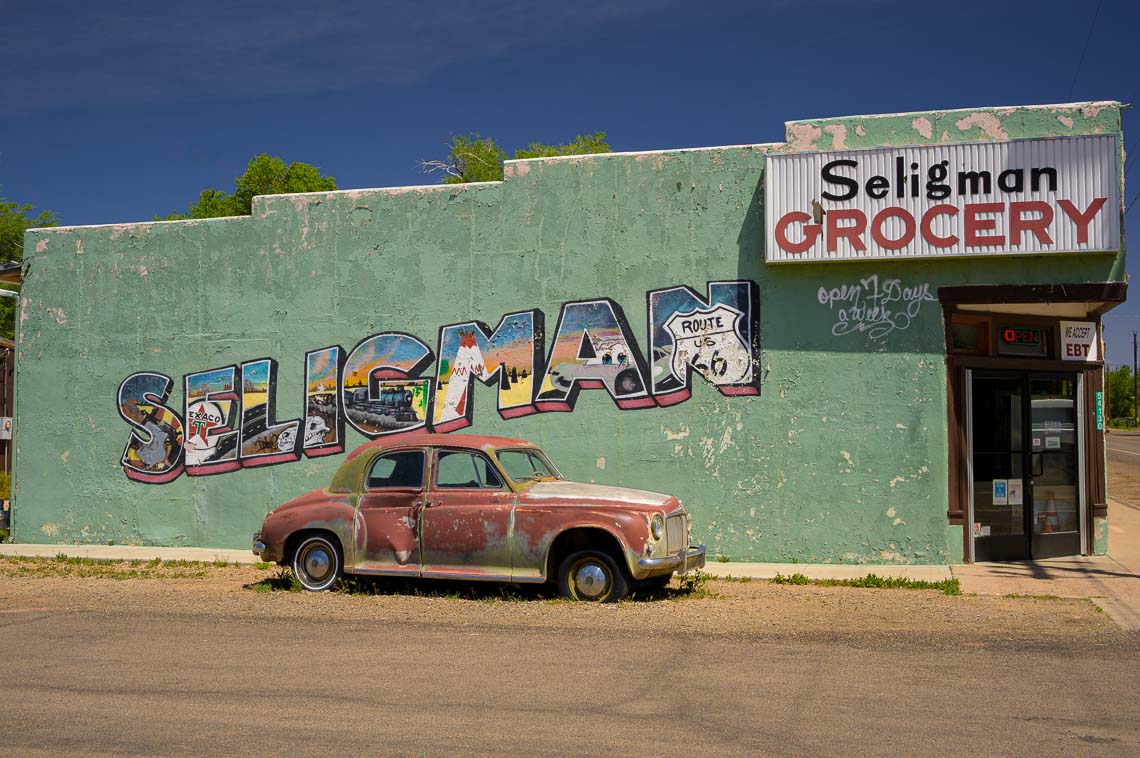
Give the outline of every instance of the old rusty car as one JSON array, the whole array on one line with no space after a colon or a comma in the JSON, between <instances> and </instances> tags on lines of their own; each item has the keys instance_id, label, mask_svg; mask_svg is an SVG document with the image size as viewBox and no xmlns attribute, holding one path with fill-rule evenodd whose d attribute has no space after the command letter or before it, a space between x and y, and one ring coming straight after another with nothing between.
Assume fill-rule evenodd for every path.
<instances>
[{"instance_id":1,"label":"old rusty car","mask_svg":"<svg viewBox=\"0 0 1140 758\"><path fill-rule=\"evenodd\" d=\"M328 589L344 574L423 577L527 583L555 582L562 597L593 601L617 601L637 587L664 587L674 572L682 573L705 566L705 546L690 544L690 516L677 497L647 491L566 481L538 446L519 439L473 435L413 433L363 444L349 455L328 486L293 499L270 512L254 537L253 550L262 560L290 566L301 585L312 592Z\"/></svg>"}]
</instances>

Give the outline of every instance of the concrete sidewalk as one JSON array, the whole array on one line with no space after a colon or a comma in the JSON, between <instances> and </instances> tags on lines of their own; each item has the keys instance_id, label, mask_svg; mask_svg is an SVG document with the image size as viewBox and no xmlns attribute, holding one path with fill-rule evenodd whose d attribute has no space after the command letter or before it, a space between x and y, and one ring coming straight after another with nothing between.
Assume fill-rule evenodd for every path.
<instances>
[{"instance_id":1,"label":"concrete sidewalk","mask_svg":"<svg viewBox=\"0 0 1140 758\"><path fill-rule=\"evenodd\" d=\"M953 566L953 575L959 579L963 592L983 594L1016 594L1090 598L1124 628L1140 631L1140 504L1109 497L1109 556L1077 556L1036 561L970 564Z\"/></svg>"},{"instance_id":2,"label":"concrete sidewalk","mask_svg":"<svg viewBox=\"0 0 1140 758\"><path fill-rule=\"evenodd\" d=\"M871 574L886 578L902 578L935 582L953 578L952 567L945 565L917 565L827 564L769 563L740 563L734 562L722 563L713 561L707 564L704 571L715 577L771 579L778 575L789 576L799 573L811 579L855 579Z\"/></svg>"},{"instance_id":3,"label":"concrete sidewalk","mask_svg":"<svg viewBox=\"0 0 1140 758\"><path fill-rule=\"evenodd\" d=\"M0 547L0 555L9 556L48 557L62 556L110 561L137 560L189 561L210 563L220 561L228 563L253 564L259 560L250 550L238 550L207 548L111 545L31 544L14 544L2 543Z\"/></svg>"},{"instance_id":4,"label":"concrete sidewalk","mask_svg":"<svg viewBox=\"0 0 1140 758\"><path fill-rule=\"evenodd\" d=\"M14 556L53 557L64 555L70 557L112 561L160 559L166 561L178 560L204 562L224 561L228 563L253 564L259 560L251 551L207 548L111 545L25 544L0 544L0 555ZM885 577L901 577L934 581L951 578L952 572L950 566L864 565L794 564L772 563L724 563L710 562L704 570L712 576L772 579L778 574L789 575L800 573L814 579L841 579L862 577L870 572Z\"/></svg>"},{"instance_id":5,"label":"concrete sidewalk","mask_svg":"<svg viewBox=\"0 0 1140 758\"><path fill-rule=\"evenodd\" d=\"M1119 560L1111 556L1074 556L1037 561L965 564L953 567L953 575L959 579L963 593L994 594L1042 595L1071 598L1089 598L1124 628L1140 631L1140 576Z\"/></svg>"}]
</instances>

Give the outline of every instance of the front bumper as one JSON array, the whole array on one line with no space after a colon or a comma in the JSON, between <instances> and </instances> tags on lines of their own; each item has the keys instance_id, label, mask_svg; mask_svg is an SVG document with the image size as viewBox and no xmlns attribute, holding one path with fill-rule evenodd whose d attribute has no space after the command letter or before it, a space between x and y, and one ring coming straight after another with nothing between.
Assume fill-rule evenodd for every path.
<instances>
[{"instance_id":1,"label":"front bumper","mask_svg":"<svg viewBox=\"0 0 1140 758\"><path fill-rule=\"evenodd\" d=\"M269 547L263 539L260 531L253 534L251 550L256 555L264 562L273 563L279 563L282 559L281 550L281 546Z\"/></svg>"},{"instance_id":2,"label":"front bumper","mask_svg":"<svg viewBox=\"0 0 1140 758\"><path fill-rule=\"evenodd\" d=\"M672 555L650 558L643 558L638 561L638 565L641 570L649 574L662 574L668 572L685 573L689 571L702 568L706 565L706 548L704 544L690 546L687 550Z\"/></svg>"}]
</instances>

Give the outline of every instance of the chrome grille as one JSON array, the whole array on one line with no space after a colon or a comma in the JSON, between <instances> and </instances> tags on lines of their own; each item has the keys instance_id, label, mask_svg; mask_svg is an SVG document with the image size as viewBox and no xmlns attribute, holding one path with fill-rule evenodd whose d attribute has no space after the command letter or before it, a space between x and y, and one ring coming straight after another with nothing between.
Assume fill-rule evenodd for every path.
<instances>
[{"instance_id":1,"label":"chrome grille","mask_svg":"<svg viewBox=\"0 0 1140 758\"><path fill-rule=\"evenodd\" d=\"M669 553L674 553L687 547L685 544L686 539L685 514L678 514L667 518L666 525L666 548Z\"/></svg>"}]
</instances>

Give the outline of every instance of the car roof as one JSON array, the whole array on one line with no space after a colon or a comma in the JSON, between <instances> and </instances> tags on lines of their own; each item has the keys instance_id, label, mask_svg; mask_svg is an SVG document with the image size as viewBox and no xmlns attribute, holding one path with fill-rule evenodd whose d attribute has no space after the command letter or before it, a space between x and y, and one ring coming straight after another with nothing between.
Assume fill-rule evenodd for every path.
<instances>
[{"instance_id":1,"label":"car roof","mask_svg":"<svg viewBox=\"0 0 1140 758\"><path fill-rule=\"evenodd\" d=\"M508 437L470 434L442 434L422 432L412 432L378 439L364 444L354 450L347 456L346 461L352 460L361 455L375 450L410 446L437 446L462 447L476 449L508 447L537 447L532 443L521 439Z\"/></svg>"}]
</instances>

